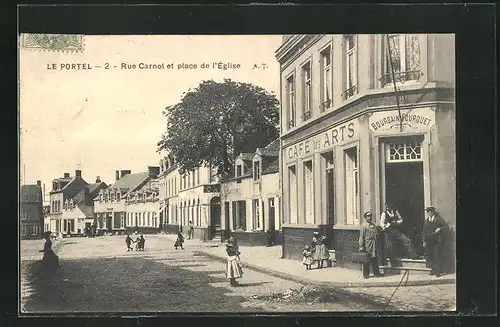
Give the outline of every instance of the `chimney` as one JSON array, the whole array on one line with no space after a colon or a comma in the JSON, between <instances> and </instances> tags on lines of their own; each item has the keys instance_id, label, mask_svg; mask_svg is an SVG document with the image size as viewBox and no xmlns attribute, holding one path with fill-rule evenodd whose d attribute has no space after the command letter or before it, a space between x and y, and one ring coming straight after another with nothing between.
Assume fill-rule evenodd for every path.
<instances>
[{"instance_id":1,"label":"chimney","mask_svg":"<svg viewBox=\"0 0 500 327\"><path fill-rule=\"evenodd\" d=\"M131 170L121 170L121 177L119 178L122 178L126 175L131 174Z\"/></svg>"},{"instance_id":2,"label":"chimney","mask_svg":"<svg viewBox=\"0 0 500 327\"><path fill-rule=\"evenodd\" d=\"M115 179L117 182L120 178L120 174L119 170L116 170L115 173Z\"/></svg>"},{"instance_id":3,"label":"chimney","mask_svg":"<svg viewBox=\"0 0 500 327\"><path fill-rule=\"evenodd\" d=\"M100 176L97 176L96 179L95 183L101 183L101 181Z\"/></svg>"},{"instance_id":4,"label":"chimney","mask_svg":"<svg viewBox=\"0 0 500 327\"><path fill-rule=\"evenodd\" d=\"M160 171L160 168L157 166L148 166L148 171L150 179L151 178L156 178L158 175Z\"/></svg>"},{"instance_id":5,"label":"chimney","mask_svg":"<svg viewBox=\"0 0 500 327\"><path fill-rule=\"evenodd\" d=\"M39 180L37 180L37 186L41 187L41 181Z\"/></svg>"},{"instance_id":6,"label":"chimney","mask_svg":"<svg viewBox=\"0 0 500 327\"><path fill-rule=\"evenodd\" d=\"M77 178L81 178L81 172L83 171L79 170L75 170L75 177Z\"/></svg>"},{"instance_id":7,"label":"chimney","mask_svg":"<svg viewBox=\"0 0 500 327\"><path fill-rule=\"evenodd\" d=\"M64 173L64 178L69 178L70 176L70 174L68 173Z\"/></svg>"},{"instance_id":8,"label":"chimney","mask_svg":"<svg viewBox=\"0 0 500 327\"><path fill-rule=\"evenodd\" d=\"M89 189L90 188L86 187L84 189L84 205L89 205L91 200L90 198Z\"/></svg>"}]
</instances>

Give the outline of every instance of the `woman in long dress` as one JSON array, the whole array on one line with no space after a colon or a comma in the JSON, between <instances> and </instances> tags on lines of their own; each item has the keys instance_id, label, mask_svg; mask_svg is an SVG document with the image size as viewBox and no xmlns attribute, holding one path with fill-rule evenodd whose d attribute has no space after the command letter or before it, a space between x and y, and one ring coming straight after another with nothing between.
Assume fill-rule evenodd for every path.
<instances>
[{"instance_id":1,"label":"woman in long dress","mask_svg":"<svg viewBox=\"0 0 500 327\"><path fill-rule=\"evenodd\" d=\"M317 262L318 264L317 269L323 268L323 263L324 261L329 259L330 257L328 250L328 249L324 243L327 237L323 236L320 237L318 232L314 232L311 247L313 250L313 260Z\"/></svg>"},{"instance_id":2,"label":"woman in long dress","mask_svg":"<svg viewBox=\"0 0 500 327\"><path fill-rule=\"evenodd\" d=\"M227 261L227 269L226 276L229 281L231 286L235 286L239 283L235 280L238 278L242 278L243 273L239 256L239 251L237 251L233 245L229 243L226 245Z\"/></svg>"},{"instance_id":3,"label":"woman in long dress","mask_svg":"<svg viewBox=\"0 0 500 327\"><path fill-rule=\"evenodd\" d=\"M56 269L60 268L59 262L59 258L54 252L52 249L51 233L46 231L45 236L45 240L44 249L39 251L44 253L42 260L42 266L45 270L50 271L56 270Z\"/></svg>"}]
</instances>

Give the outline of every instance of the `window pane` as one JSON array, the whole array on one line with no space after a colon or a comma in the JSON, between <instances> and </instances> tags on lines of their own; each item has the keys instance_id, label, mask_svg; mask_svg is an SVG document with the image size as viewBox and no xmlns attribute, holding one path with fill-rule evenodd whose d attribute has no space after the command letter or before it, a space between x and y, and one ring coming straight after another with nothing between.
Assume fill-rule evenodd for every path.
<instances>
[{"instance_id":1,"label":"window pane","mask_svg":"<svg viewBox=\"0 0 500 327\"><path fill-rule=\"evenodd\" d=\"M389 45L390 57L389 55L387 56L388 64L388 70L389 74L391 72L390 59L391 57L392 59L392 66L394 70L394 72L401 72L401 64L400 43L400 35L389 35Z\"/></svg>"},{"instance_id":2,"label":"window pane","mask_svg":"<svg viewBox=\"0 0 500 327\"><path fill-rule=\"evenodd\" d=\"M418 35L410 34L406 36L406 47L405 51L406 59L406 71L416 71L420 70L420 51Z\"/></svg>"}]
</instances>

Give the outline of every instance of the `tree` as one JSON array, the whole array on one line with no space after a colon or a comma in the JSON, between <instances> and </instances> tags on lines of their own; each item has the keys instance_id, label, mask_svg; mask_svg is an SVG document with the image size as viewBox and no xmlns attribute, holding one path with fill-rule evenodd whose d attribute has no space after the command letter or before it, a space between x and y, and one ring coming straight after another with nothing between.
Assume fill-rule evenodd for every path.
<instances>
[{"instance_id":1,"label":"tree","mask_svg":"<svg viewBox=\"0 0 500 327\"><path fill-rule=\"evenodd\" d=\"M224 82L204 81L195 89L183 94L181 101L174 105L167 107L163 113L167 118L167 130L158 143L158 151L167 150L176 160L181 171L191 171L200 166L210 166L217 169L219 175L229 172L236 156L242 152L253 152L258 147L263 147L278 137L279 109L279 103L275 96L261 87L252 84L236 82L226 78Z\"/></svg>"}]
</instances>

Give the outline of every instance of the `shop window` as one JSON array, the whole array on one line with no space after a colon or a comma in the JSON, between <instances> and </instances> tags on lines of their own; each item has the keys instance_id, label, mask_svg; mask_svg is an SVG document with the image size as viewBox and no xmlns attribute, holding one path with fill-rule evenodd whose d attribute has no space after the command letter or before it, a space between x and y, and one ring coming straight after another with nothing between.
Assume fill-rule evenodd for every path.
<instances>
[{"instance_id":1,"label":"shop window","mask_svg":"<svg viewBox=\"0 0 500 327\"><path fill-rule=\"evenodd\" d=\"M32 235L38 235L39 233L39 226L35 224L33 225L32 226Z\"/></svg>"},{"instance_id":2,"label":"shop window","mask_svg":"<svg viewBox=\"0 0 500 327\"><path fill-rule=\"evenodd\" d=\"M345 62L345 67L344 71L345 77L345 89L343 93L344 99L351 97L356 93L357 73L357 63L356 36L352 34L344 35Z\"/></svg>"},{"instance_id":3,"label":"shop window","mask_svg":"<svg viewBox=\"0 0 500 327\"><path fill-rule=\"evenodd\" d=\"M246 229L246 201L234 201L232 202L233 210L233 230L241 229L241 230L245 231Z\"/></svg>"},{"instance_id":4,"label":"shop window","mask_svg":"<svg viewBox=\"0 0 500 327\"><path fill-rule=\"evenodd\" d=\"M286 104L287 112L287 119L288 117L287 128L289 129L293 128L295 126L296 118L296 104L295 83L295 79L294 75L292 75L287 79L286 84L286 88L287 100Z\"/></svg>"},{"instance_id":5,"label":"shop window","mask_svg":"<svg viewBox=\"0 0 500 327\"><path fill-rule=\"evenodd\" d=\"M403 162L422 161L422 151L420 142L411 140L412 141L393 142L388 144L386 152L387 158L387 162Z\"/></svg>"},{"instance_id":6,"label":"shop window","mask_svg":"<svg viewBox=\"0 0 500 327\"><path fill-rule=\"evenodd\" d=\"M253 230L259 230L260 228L260 204L259 206L260 200L258 199L254 199L252 202L252 212L253 226Z\"/></svg>"},{"instance_id":7,"label":"shop window","mask_svg":"<svg viewBox=\"0 0 500 327\"><path fill-rule=\"evenodd\" d=\"M423 74L422 73L420 63L420 44L418 35L414 34L387 34L383 41L385 45L384 52L384 73L381 78L382 86L395 82L399 83L403 83L407 81L418 81Z\"/></svg>"},{"instance_id":8,"label":"shop window","mask_svg":"<svg viewBox=\"0 0 500 327\"><path fill-rule=\"evenodd\" d=\"M303 90L302 99L303 99L302 106L303 113L302 116L302 120L305 121L311 118L312 95L311 80L311 65L310 61L302 66L302 92Z\"/></svg>"},{"instance_id":9,"label":"shop window","mask_svg":"<svg viewBox=\"0 0 500 327\"><path fill-rule=\"evenodd\" d=\"M313 168L312 159L303 163L303 172L304 170L303 179L303 198L305 218L305 222L308 224L314 224L314 214L313 210L314 206L314 198L313 191L314 193L313 178Z\"/></svg>"},{"instance_id":10,"label":"shop window","mask_svg":"<svg viewBox=\"0 0 500 327\"><path fill-rule=\"evenodd\" d=\"M288 168L289 191L289 197L288 195L289 203L289 215L290 223L297 223L297 180L296 167L292 166Z\"/></svg>"},{"instance_id":11,"label":"shop window","mask_svg":"<svg viewBox=\"0 0 500 327\"><path fill-rule=\"evenodd\" d=\"M345 179L345 191L346 219L346 224L351 225L356 224L359 220L359 189L358 185L359 181L358 158L357 147L352 147L344 151Z\"/></svg>"},{"instance_id":12,"label":"shop window","mask_svg":"<svg viewBox=\"0 0 500 327\"><path fill-rule=\"evenodd\" d=\"M329 46L320 52L321 57L321 108L320 106L321 112L332 106L332 95L333 93L331 89L332 85L331 80L332 80L331 57L331 47Z\"/></svg>"},{"instance_id":13,"label":"shop window","mask_svg":"<svg viewBox=\"0 0 500 327\"><path fill-rule=\"evenodd\" d=\"M150 227L152 226L151 221L151 212L148 212L147 215L147 226Z\"/></svg>"},{"instance_id":14,"label":"shop window","mask_svg":"<svg viewBox=\"0 0 500 327\"><path fill-rule=\"evenodd\" d=\"M124 213L120 213L120 228L124 228L125 226L125 215Z\"/></svg>"}]
</instances>

